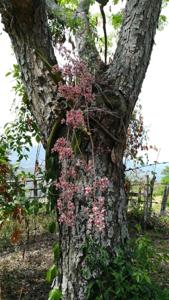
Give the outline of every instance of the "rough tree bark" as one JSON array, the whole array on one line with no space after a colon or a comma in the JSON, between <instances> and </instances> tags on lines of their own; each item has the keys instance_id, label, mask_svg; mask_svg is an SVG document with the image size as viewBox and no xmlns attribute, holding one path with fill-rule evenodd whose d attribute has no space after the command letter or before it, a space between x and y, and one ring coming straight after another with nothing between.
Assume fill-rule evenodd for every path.
<instances>
[{"instance_id":1,"label":"rough tree bark","mask_svg":"<svg viewBox=\"0 0 169 300\"><path fill-rule=\"evenodd\" d=\"M85 1L79 1L79 7L78 14L82 16L85 23L85 28L84 32L77 31L76 44L79 55L88 62L92 60L95 69L97 86L96 101L99 107L109 109L110 114L105 117L95 115L90 121L92 126L95 130L92 137L94 145L111 149L110 153L104 150L100 153L96 151L95 160L96 174L102 177L106 176L110 181L110 186L105 195L106 216L105 220L106 226L104 233L93 233L94 237L103 245L112 250L115 245L124 243L128 236L125 207L126 203L124 188L123 154L126 142L126 134L131 115L141 89L150 59L162 0L128 0L126 5L124 18L116 51L111 63L106 66L102 63L93 41L87 39L87 35L91 34L87 20L88 7L84 6ZM42 142L45 148L52 128L59 114L59 96L51 75L44 62L39 56L39 52L53 65L57 63L54 53L48 28L46 6L45 1L41 0L0 0L0 11L5 29L10 36L17 60L22 72L22 76L29 98L31 109L39 127L42 137ZM82 244L84 243L87 232L85 219L81 207L80 200L75 199L76 213L76 225L71 229L63 225L59 226L61 253L59 285L64 295L63 299L67 300L74 299L81 300L85 299L86 283L81 274L81 268L83 260ZM88 160L92 159L92 150L83 148ZM87 46L90 51L86 51Z\"/></svg>"}]
</instances>

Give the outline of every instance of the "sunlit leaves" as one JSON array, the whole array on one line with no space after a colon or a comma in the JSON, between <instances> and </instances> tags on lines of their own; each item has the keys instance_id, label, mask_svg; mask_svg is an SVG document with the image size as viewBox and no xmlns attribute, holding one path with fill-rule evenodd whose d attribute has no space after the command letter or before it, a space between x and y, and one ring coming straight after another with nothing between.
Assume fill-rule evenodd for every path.
<instances>
[{"instance_id":1,"label":"sunlit leaves","mask_svg":"<svg viewBox=\"0 0 169 300\"><path fill-rule=\"evenodd\" d=\"M50 291L48 300L58 300L62 299L62 295L61 291L55 288Z\"/></svg>"},{"instance_id":2,"label":"sunlit leaves","mask_svg":"<svg viewBox=\"0 0 169 300\"><path fill-rule=\"evenodd\" d=\"M46 278L47 282L51 283L56 276L57 274L57 269L55 264L53 264L49 269L47 272Z\"/></svg>"},{"instance_id":3,"label":"sunlit leaves","mask_svg":"<svg viewBox=\"0 0 169 300\"><path fill-rule=\"evenodd\" d=\"M119 12L115 14L112 14L112 24L114 28L115 30L116 28L116 30L120 28L123 20L123 15L122 11Z\"/></svg>"},{"instance_id":4,"label":"sunlit leaves","mask_svg":"<svg viewBox=\"0 0 169 300\"><path fill-rule=\"evenodd\" d=\"M79 2L78 0L59 0L56 2L60 5L70 7L73 9L75 9L77 6Z\"/></svg>"},{"instance_id":5,"label":"sunlit leaves","mask_svg":"<svg viewBox=\"0 0 169 300\"><path fill-rule=\"evenodd\" d=\"M33 136L38 143L40 140L39 129L38 131L37 125L29 109L29 101L23 84L21 78L21 74L20 70L18 66L14 64L12 70L5 75L7 76L12 75L15 81L13 88L17 96L21 98L20 105L15 105L16 117L14 121L5 125L4 130L3 138L6 142L11 150L17 153L18 162L19 160L20 162L23 158L27 159L28 155L27 153L32 145L32 138Z\"/></svg>"},{"instance_id":6,"label":"sunlit leaves","mask_svg":"<svg viewBox=\"0 0 169 300\"><path fill-rule=\"evenodd\" d=\"M168 21L167 20L167 16L161 14L159 18L158 24L158 28L159 30L163 30L166 25L167 25Z\"/></svg>"},{"instance_id":7,"label":"sunlit leaves","mask_svg":"<svg viewBox=\"0 0 169 300\"><path fill-rule=\"evenodd\" d=\"M121 1L119 0L113 0L113 4L115 5L119 3Z\"/></svg>"},{"instance_id":8,"label":"sunlit leaves","mask_svg":"<svg viewBox=\"0 0 169 300\"><path fill-rule=\"evenodd\" d=\"M161 181L163 184L167 184L168 186L169 182L169 166L167 166L162 170L161 174L163 175Z\"/></svg>"}]
</instances>

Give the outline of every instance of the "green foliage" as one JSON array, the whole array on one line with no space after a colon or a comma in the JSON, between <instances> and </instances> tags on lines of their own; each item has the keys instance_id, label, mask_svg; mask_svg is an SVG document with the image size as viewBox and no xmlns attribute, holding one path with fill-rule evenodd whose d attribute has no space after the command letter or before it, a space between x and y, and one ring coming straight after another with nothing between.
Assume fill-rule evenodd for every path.
<instances>
[{"instance_id":1,"label":"green foliage","mask_svg":"<svg viewBox=\"0 0 169 300\"><path fill-rule=\"evenodd\" d=\"M121 11L115 14L112 14L112 24L115 30L116 28L116 30L119 29L121 27L123 19L123 12Z\"/></svg>"},{"instance_id":2,"label":"green foliage","mask_svg":"<svg viewBox=\"0 0 169 300\"><path fill-rule=\"evenodd\" d=\"M57 273L57 269L55 264L53 264L49 269L47 272L46 277L46 279L48 283L52 283L53 279L56 277Z\"/></svg>"},{"instance_id":3,"label":"green foliage","mask_svg":"<svg viewBox=\"0 0 169 300\"><path fill-rule=\"evenodd\" d=\"M54 41L61 42L62 44L65 40L65 28L69 28L74 34L76 30L76 29L82 25L82 22L78 15L75 16L75 13L77 9L78 3L79 5L78 1L60 0L56 3L63 9L61 10L55 10L53 13L56 18L53 18L49 23L50 28Z\"/></svg>"},{"instance_id":4,"label":"green foliage","mask_svg":"<svg viewBox=\"0 0 169 300\"><path fill-rule=\"evenodd\" d=\"M48 300L58 300L62 299L62 294L60 290L55 288L50 291Z\"/></svg>"},{"instance_id":5,"label":"green foliage","mask_svg":"<svg viewBox=\"0 0 169 300\"><path fill-rule=\"evenodd\" d=\"M162 170L161 174L163 175L161 179L161 183L164 184L169 184L169 166L167 166Z\"/></svg>"},{"instance_id":6,"label":"green foliage","mask_svg":"<svg viewBox=\"0 0 169 300\"><path fill-rule=\"evenodd\" d=\"M27 178L34 180L36 178L32 174L24 172L19 169L19 163L23 158L28 160L28 153L32 144L33 136L38 143L40 140L40 135L35 121L30 112L29 101L23 84L21 78L21 73L18 65L13 65L12 71L8 72L6 76L12 75L15 81L13 88L15 92L21 99L21 103L17 107L15 103L16 117L14 121L5 125L3 134L0 141L0 152L1 156L0 163L1 167L0 174L0 216L1 224L3 224L12 216L17 222L21 223L23 220L27 221L27 216L32 214L37 215L42 205L43 204L34 199L31 201L25 198L25 193L26 191L25 186L25 182ZM17 154L17 163L14 165L10 164L8 157L11 150Z\"/></svg>"},{"instance_id":7,"label":"green foliage","mask_svg":"<svg viewBox=\"0 0 169 300\"><path fill-rule=\"evenodd\" d=\"M17 95L22 97L25 91L23 84L21 80L21 75L19 67L17 64L14 64L13 67L13 69L6 73L6 76L11 76L11 74L15 82L15 86L14 84L13 89Z\"/></svg>"},{"instance_id":8,"label":"green foliage","mask_svg":"<svg viewBox=\"0 0 169 300\"><path fill-rule=\"evenodd\" d=\"M50 223L49 226L49 232L52 233L56 232L56 222L54 221Z\"/></svg>"},{"instance_id":9,"label":"green foliage","mask_svg":"<svg viewBox=\"0 0 169 300\"><path fill-rule=\"evenodd\" d=\"M16 209L18 209L20 201L23 199L24 195L23 183L19 183L20 174L16 171L18 171L18 167L16 166L12 166L9 161L8 154L9 156L9 151L8 144L3 140L5 139L1 138L0 143L0 156L1 154L0 161L0 221L2 225L8 218L12 213L17 218L21 217L21 212L16 214ZM14 213L15 210L15 215Z\"/></svg>"},{"instance_id":10,"label":"green foliage","mask_svg":"<svg viewBox=\"0 0 169 300\"><path fill-rule=\"evenodd\" d=\"M47 272L46 277L46 279L48 283L52 283L58 274L58 263L60 256L60 250L59 243L58 245L57 243L53 245L54 262L54 263L49 269ZM49 292L49 296L48 300L53 300L58 299L58 300L62 298L62 294L60 290L55 288L54 288Z\"/></svg>"},{"instance_id":11,"label":"green foliage","mask_svg":"<svg viewBox=\"0 0 169 300\"><path fill-rule=\"evenodd\" d=\"M21 225L28 224L29 222L29 216L32 215L36 216L44 205L46 206L46 202L45 205L36 199L30 199L26 195L27 191L26 190L25 183L28 178L34 182L36 176L20 170L18 164L12 165L9 160L9 149L10 145L4 137L1 137L0 144L0 206L0 229L2 230L5 225L9 222L13 222L14 224L10 239L12 243L16 243L20 241L21 237L21 232L26 231L28 226L27 225L22 228Z\"/></svg>"},{"instance_id":12,"label":"green foliage","mask_svg":"<svg viewBox=\"0 0 169 300\"><path fill-rule=\"evenodd\" d=\"M16 113L16 117L14 121L5 125L4 130L3 139L8 145L9 149L17 153L18 161L21 161L23 158L28 159L28 153L32 144L32 137L34 137L37 142L40 142L40 135L38 130L37 125L30 111L29 102L24 86L21 79L21 73L18 65L14 64L12 70L5 75L7 76L12 75L15 81L13 88L15 92L21 99L20 105L15 107Z\"/></svg>"},{"instance_id":13,"label":"green foliage","mask_svg":"<svg viewBox=\"0 0 169 300\"><path fill-rule=\"evenodd\" d=\"M86 297L87 300L109 300L114 299L125 300L154 299L158 300L165 299L167 300L169 295L169 291L164 291L156 284L154 282L151 275L157 268L159 258L154 256L154 249L149 239L145 236L141 236L135 240L133 240L127 245L125 249L116 247L112 253L101 247L96 243L89 239L83 249L85 256L85 261L84 263L85 267L82 271L83 275L88 281L88 287Z\"/></svg>"},{"instance_id":14,"label":"green foliage","mask_svg":"<svg viewBox=\"0 0 169 300\"><path fill-rule=\"evenodd\" d=\"M4 225L11 217L20 224L28 218L28 216L32 215L36 216L42 208L43 204L35 199L29 200L31 199L26 199L25 192L26 192L25 185L25 178L29 177L30 178L34 178L34 175L28 174L23 171L19 171L17 167L15 168L11 166L9 170L8 168L8 172L2 180L0 175L0 223Z\"/></svg>"},{"instance_id":15,"label":"green foliage","mask_svg":"<svg viewBox=\"0 0 169 300\"><path fill-rule=\"evenodd\" d=\"M167 17L165 15L161 14L159 18L158 24L158 28L159 30L163 30L166 25L168 24Z\"/></svg>"},{"instance_id":16,"label":"green foliage","mask_svg":"<svg viewBox=\"0 0 169 300\"><path fill-rule=\"evenodd\" d=\"M53 245L53 251L54 257L54 261L58 261L60 256L60 248L58 244L59 243L57 243Z\"/></svg>"},{"instance_id":17,"label":"green foliage","mask_svg":"<svg viewBox=\"0 0 169 300\"><path fill-rule=\"evenodd\" d=\"M119 3L121 1L119 0L113 0L113 4L115 5Z\"/></svg>"}]
</instances>

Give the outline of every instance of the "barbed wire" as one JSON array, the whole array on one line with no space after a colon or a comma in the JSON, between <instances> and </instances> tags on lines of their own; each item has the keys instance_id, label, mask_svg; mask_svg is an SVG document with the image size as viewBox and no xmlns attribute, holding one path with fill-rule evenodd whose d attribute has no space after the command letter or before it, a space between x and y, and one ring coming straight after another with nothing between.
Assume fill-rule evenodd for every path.
<instances>
[{"instance_id":1,"label":"barbed wire","mask_svg":"<svg viewBox=\"0 0 169 300\"><path fill-rule=\"evenodd\" d=\"M169 164L169 162L164 162L158 163L160 162L156 162L142 166L140 166L132 168L125 169L125 172L132 171L144 168L152 166L155 166L165 164Z\"/></svg>"}]
</instances>

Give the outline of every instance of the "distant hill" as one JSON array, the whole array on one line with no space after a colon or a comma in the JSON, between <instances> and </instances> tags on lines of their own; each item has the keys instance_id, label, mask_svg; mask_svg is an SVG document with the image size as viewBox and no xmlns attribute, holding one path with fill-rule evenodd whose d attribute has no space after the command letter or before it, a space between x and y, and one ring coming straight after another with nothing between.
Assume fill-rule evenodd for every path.
<instances>
[{"instance_id":1,"label":"distant hill","mask_svg":"<svg viewBox=\"0 0 169 300\"><path fill-rule=\"evenodd\" d=\"M136 167L136 168L131 164L125 169L132 169L133 167L133 171L130 170L126 172L126 175L128 175L132 177L132 178L136 177L136 173L137 175L137 177L144 177L146 175L151 175L153 171L154 172L156 173L156 181L159 182L160 182L162 175L161 173L163 169L167 166L169 166L169 162L165 163L165 162L163 163L158 163L153 165L141 166ZM136 172L133 172L134 171Z\"/></svg>"},{"instance_id":2,"label":"distant hill","mask_svg":"<svg viewBox=\"0 0 169 300\"><path fill-rule=\"evenodd\" d=\"M167 166L169 166L169 163L157 163L156 165L152 165L144 166L143 167L139 166L135 169L136 173L132 171L127 171L126 174L132 176L133 179L136 175L135 175L137 172L137 177L143 177L147 174L151 175L152 171L156 173L157 181L158 183L160 181L162 176L161 173L163 169ZM29 172L34 172L35 162L37 154L37 146L33 146L30 151L29 154L29 159L27 160L23 159L20 165L21 168ZM43 146L40 147L40 151L38 157L38 158L40 165L44 167L45 163L45 151L43 147ZM10 156L11 162L14 163L16 162L17 157L15 153L12 153ZM132 162L129 162L127 165L126 169L135 168Z\"/></svg>"}]
</instances>

